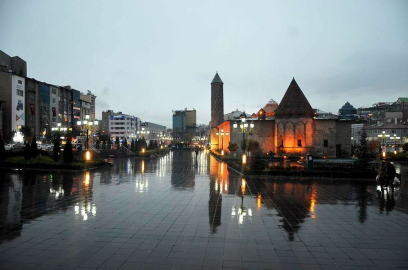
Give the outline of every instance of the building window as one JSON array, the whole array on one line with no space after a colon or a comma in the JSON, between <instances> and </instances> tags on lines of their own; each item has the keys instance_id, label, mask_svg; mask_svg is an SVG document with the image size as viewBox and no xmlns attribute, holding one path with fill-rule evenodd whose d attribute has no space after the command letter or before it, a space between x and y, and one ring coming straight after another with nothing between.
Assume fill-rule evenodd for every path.
<instances>
[{"instance_id":1,"label":"building window","mask_svg":"<svg viewBox=\"0 0 408 270\"><path fill-rule=\"evenodd\" d=\"M18 80L18 84L22 84L22 81L20 80Z\"/></svg>"},{"instance_id":2,"label":"building window","mask_svg":"<svg viewBox=\"0 0 408 270\"><path fill-rule=\"evenodd\" d=\"M29 92L29 99L34 100L35 98L35 94L33 92Z\"/></svg>"},{"instance_id":3,"label":"building window","mask_svg":"<svg viewBox=\"0 0 408 270\"><path fill-rule=\"evenodd\" d=\"M296 140L298 141L298 147L302 147L302 144L301 139Z\"/></svg>"},{"instance_id":4,"label":"building window","mask_svg":"<svg viewBox=\"0 0 408 270\"><path fill-rule=\"evenodd\" d=\"M23 92L24 94L23 90L18 90L17 88L17 95L19 96L23 96Z\"/></svg>"},{"instance_id":5,"label":"building window","mask_svg":"<svg viewBox=\"0 0 408 270\"><path fill-rule=\"evenodd\" d=\"M56 89L52 89L52 93L55 94L56 94Z\"/></svg>"},{"instance_id":6,"label":"building window","mask_svg":"<svg viewBox=\"0 0 408 270\"><path fill-rule=\"evenodd\" d=\"M325 146L323 147L328 147L328 140L324 140L323 145Z\"/></svg>"}]
</instances>

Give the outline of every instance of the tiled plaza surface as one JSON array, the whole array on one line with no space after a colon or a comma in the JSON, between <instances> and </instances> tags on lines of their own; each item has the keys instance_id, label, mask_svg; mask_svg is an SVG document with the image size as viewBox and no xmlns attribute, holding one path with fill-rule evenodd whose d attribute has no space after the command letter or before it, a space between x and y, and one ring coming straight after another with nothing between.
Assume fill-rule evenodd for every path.
<instances>
[{"instance_id":1,"label":"tiled plaza surface","mask_svg":"<svg viewBox=\"0 0 408 270\"><path fill-rule=\"evenodd\" d=\"M71 173L0 173L0 269L243 269L379 269L408 268L408 189L405 182L391 194L377 192L376 183L363 181L243 178L204 152L200 153L196 160L194 152L179 151L160 158L149 160L125 159L117 160L114 167L89 172Z\"/></svg>"}]
</instances>

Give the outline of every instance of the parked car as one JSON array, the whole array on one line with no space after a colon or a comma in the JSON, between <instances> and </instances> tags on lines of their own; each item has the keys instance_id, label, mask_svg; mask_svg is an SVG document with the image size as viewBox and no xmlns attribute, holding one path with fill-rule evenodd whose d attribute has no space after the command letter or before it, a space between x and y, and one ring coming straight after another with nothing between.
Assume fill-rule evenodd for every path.
<instances>
[{"instance_id":1,"label":"parked car","mask_svg":"<svg viewBox=\"0 0 408 270\"><path fill-rule=\"evenodd\" d=\"M17 150L23 150L25 146L23 143L17 142L19 143L14 143L16 144L12 145L13 146L13 150L19 151Z\"/></svg>"},{"instance_id":2,"label":"parked car","mask_svg":"<svg viewBox=\"0 0 408 270\"><path fill-rule=\"evenodd\" d=\"M4 147L5 147L5 151L13 151L14 147L13 149L13 145L9 144L5 144Z\"/></svg>"},{"instance_id":3,"label":"parked car","mask_svg":"<svg viewBox=\"0 0 408 270\"><path fill-rule=\"evenodd\" d=\"M38 145L38 149L44 150L45 151L49 151L53 150L53 145L49 144L40 144L42 145Z\"/></svg>"}]
</instances>

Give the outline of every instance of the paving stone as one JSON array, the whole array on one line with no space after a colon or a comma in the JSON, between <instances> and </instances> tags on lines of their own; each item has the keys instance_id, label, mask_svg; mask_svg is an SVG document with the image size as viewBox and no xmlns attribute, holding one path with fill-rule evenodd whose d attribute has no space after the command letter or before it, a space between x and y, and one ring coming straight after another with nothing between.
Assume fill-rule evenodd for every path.
<instances>
[{"instance_id":1,"label":"paving stone","mask_svg":"<svg viewBox=\"0 0 408 270\"><path fill-rule=\"evenodd\" d=\"M266 177L244 177L228 169L225 163L221 163L207 153L201 151L197 159L190 151L173 151L165 156L147 160L133 159L116 159L114 167L93 170L89 172L17 173L4 173L0 191L0 218L5 221L0 229L0 261L2 269L259 269L385 269L408 267L408 207L408 185L404 185L389 194L378 192L375 182L363 180L302 179ZM407 166L400 168L403 179L408 178Z\"/></svg>"}]
</instances>

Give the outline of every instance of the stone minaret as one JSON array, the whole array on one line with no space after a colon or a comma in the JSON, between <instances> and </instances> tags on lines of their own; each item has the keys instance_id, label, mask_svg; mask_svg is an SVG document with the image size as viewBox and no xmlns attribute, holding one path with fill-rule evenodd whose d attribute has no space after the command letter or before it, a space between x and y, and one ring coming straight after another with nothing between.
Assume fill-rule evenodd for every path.
<instances>
[{"instance_id":1,"label":"stone minaret","mask_svg":"<svg viewBox=\"0 0 408 270\"><path fill-rule=\"evenodd\" d=\"M211 83L211 150L218 150L218 146L219 142L217 134L217 126L224 122L224 114L223 91L223 82L217 72L214 78Z\"/></svg>"}]
</instances>

